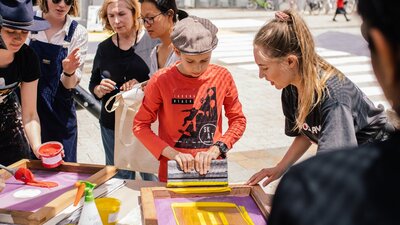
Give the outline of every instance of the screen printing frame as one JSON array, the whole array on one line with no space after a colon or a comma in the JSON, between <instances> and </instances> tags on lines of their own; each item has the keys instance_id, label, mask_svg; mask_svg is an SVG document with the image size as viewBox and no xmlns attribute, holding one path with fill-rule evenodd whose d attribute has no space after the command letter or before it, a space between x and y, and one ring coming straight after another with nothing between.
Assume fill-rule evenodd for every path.
<instances>
[{"instance_id":1,"label":"screen printing frame","mask_svg":"<svg viewBox=\"0 0 400 225\"><path fill-rule=\"evenodd\" d=\"M73 203L76 193L76 188L74 187L68 191L53 200L40 209L35 212L16 210L11 210L0 208L0 222L21 224L38 225L42 224L49 220ZM117 171L116 167L112 166L99 165L76 163L65 162L58 167L49 169L42 166L41 160L31 160L23 159L9 166L9 168L26 168L34 170L41 170L59 172L68 172L93 174L86 180L93 183L97 186L105 182L114 176ZM0 170L0 176L3 176L5 180L13 176L4 170Z\"/></svg>"},{"instance_id":2,"label":"screen printing frame","mask_svg":"<svg viewBox=\"0 0 400 225\"><path fill-rule=\"evenodd\" d=\"M143 225L158 225L157 212L156 213L155 199L172 198L189 198L202 197L225 196L231 196L240 197L251 196L254 201L257 205L266 220L269 215L271 207L273 195L265 193L262 188L258 185L254 186L242 185L230 185L231 190L230 192L214 193L202 193L198 194L190 193L191 194L183 193L177 193L173 191L172 192L173 188L160 187L147 187L141 188L141 208L142 213Z\"/></svg>"}]
</instances>

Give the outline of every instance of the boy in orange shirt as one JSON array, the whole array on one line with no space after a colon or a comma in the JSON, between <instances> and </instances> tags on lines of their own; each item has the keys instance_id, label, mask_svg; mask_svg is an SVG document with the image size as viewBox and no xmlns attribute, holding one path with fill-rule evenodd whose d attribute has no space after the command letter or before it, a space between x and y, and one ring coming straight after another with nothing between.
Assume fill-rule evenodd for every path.
<instances>
[{"instance_id":1,"label":"boy in orange shirt","mask_svg":"<svg viewBox=\"0 0 400 225\"><path fill-rule=\"evenodd\" d=\"M201 174L206 174L210 168L211 159L225 158L228 150L243 135L246 125L246 119L242 111L242 106L238 98L238 94L234 80L226 68L210 63L212 50L217 46L218 40L216 36L218 29L207 19L191 16L176 23L171 37L176 53L182 59L171 67L162 69L155 73L146 86L143 102L134 120L133 132L136 136L155 157L160 160L159 176L160 181L167 182L167 160L172 159L176 160L182 169L186 172L194 169ZM229 126L226 132L222 135L222 107L223 105ZM159 133L157 136L151 129L151 124L159 118Z\"/></svg>"}]
</instances>

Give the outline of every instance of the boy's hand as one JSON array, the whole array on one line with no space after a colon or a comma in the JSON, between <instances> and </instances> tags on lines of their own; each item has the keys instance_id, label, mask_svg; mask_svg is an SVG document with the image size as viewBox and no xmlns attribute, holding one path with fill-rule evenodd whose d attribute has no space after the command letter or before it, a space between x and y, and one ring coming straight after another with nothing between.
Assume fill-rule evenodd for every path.
<instances>
[{"instance_id":1,"label":"boy's hand","mask_svg":"<svg viewBox=\"0 0 400 225\"><path fill-rule=\"evenodd\" d=\"M178 163L181 169L186 173L194 170L194 159L192 155L190 154L183 153L179 152L176 156L175 154L174 161L175 159Z\"/></svg>"},{"instance_id":2,"label":"boy's hand","mask_svg":"<svg viewBox=\"0 0 400 225\"><path fill-rule=\"evenodd\" d=\"M194 170L194 159L192 155L190 154L182 153L169 146L168 146L164 148L161 154L169 159L171 159L176 160L182 170L186 173L191 171Z\"/></svg>"},{"instance_id":3,"label":"boy's hand","mask_svg":"<svg viewBox=\"0 0 400 225\"><path fill-rule=\"evenodd\" d=\"M200 152L196 154L195 161L195 167L196 171L198 171L200 175L205 175L210 170L211 160L213 159L217 159L217 158L220 154L219 150L217 146L211 146L208 151L204 152Z\"/></svg>"}]
</instances>

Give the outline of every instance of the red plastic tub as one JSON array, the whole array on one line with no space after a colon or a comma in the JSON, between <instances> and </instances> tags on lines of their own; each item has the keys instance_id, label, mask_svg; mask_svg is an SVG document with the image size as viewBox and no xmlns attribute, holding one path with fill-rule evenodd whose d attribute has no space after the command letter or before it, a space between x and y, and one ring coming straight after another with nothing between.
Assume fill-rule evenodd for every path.
<instances>
[{"instance_id":1,"label":"red plastic tub","mask_svg":"<svg viewBox=\"0 0 400 225\"><path fill-rule=\"evenodd\" d=\"M42 161L42 165L47 168L54 168L58 166L63 162L62 158L62 154L63 146L60 142L53 141L44 143L40 146L38 151Z\"/></svg>"}]
</instances>

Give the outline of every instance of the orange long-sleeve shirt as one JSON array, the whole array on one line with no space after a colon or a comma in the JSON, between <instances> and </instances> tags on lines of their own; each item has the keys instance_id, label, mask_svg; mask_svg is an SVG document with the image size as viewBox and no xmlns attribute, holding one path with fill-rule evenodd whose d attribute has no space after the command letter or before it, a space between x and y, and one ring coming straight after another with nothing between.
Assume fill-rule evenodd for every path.
<instances>
[{"instance_id":1,"label":"orange long-sleeve shirt","mask_svg":"<svg viewBox=\"0 0 400 225\"><path fill-rule=\"evenodd\" d=\"M136 136L155 157L160 160L159 175L159 180L165 182L167 179L167 158L161 155L163 149L170 146L178 151L185 153L189 153L194 156L200 151L205 151L217 141L222 141L230 148L243 135L246 125L246 119L242 111L242 106L239 101L237 89L233 79L228 70L218 65L210 64L205 72L199 78L193 78L187 77L180 73L175 64L171 67L160 70L150 79L145 89L145 95L142 105L136 115L134 122L133 131ZM228 130L222 135L222 107L224 105L225 115L228 119ZM159 120L158 137L151 129L151 124L157 119L157 115Z\"/></svg>"}]
</instances>

